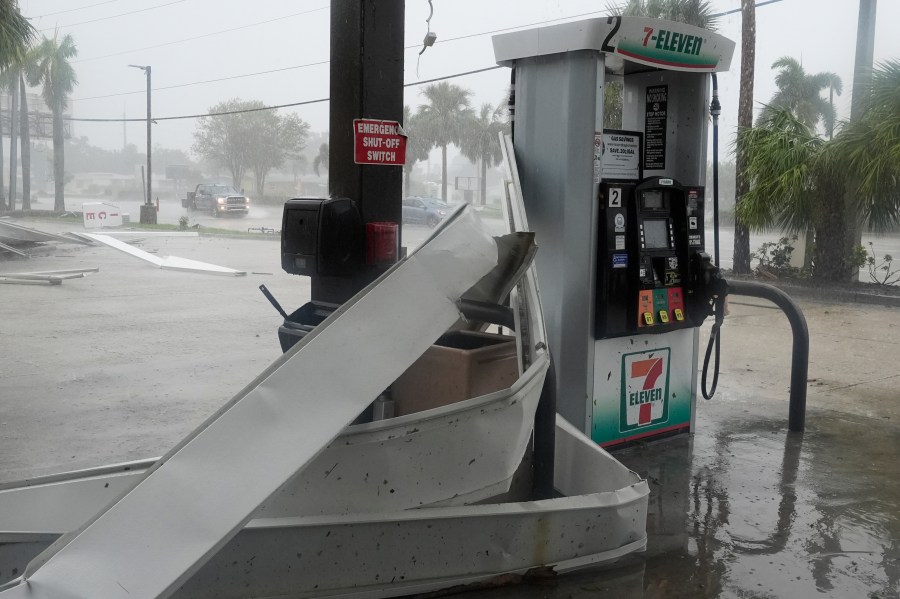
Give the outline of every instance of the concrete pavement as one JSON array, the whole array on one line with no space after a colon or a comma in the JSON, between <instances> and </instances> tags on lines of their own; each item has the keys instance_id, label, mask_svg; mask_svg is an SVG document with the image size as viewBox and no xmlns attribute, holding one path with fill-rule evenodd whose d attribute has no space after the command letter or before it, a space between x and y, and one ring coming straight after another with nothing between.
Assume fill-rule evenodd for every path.
<instances>
[{"instance_id":1,"label":"concrete pavement","mask_svg":"<svg viewBox=\"0 0 900 599\"><path fill-rule=\"evenodd\" d=\"M592 597L602 593L624 597L900 597L900 468L896 459L900 441L900 365L896 359L900 335L900 308L830 302L824 295L820 301L800 300L811 331L808 433L794 437L786 432L791 333L785 317L763 301L736 297L722 329L722 361L718 396L710 402L699 401L697 434L617 452L617 457L650 480L652 488L649 553L613 570L560 578L553 586L477 592L476 597ZM281 319L257 288L264 282L289 312L309 300L309 280L281 272L277 237L252 239L198 238L148 238L140 245L146 250L206 261L248 271L248 277L234 278L163 271L106 247L59 246L35 259L0 262L0 273L100 266L98 274L52 287L7 285L0 288L0 372L0 482L161 454L228 399L281 353L275 333ZM55 232L67 226L32 224Z\"/></svg>"}]
</instances>

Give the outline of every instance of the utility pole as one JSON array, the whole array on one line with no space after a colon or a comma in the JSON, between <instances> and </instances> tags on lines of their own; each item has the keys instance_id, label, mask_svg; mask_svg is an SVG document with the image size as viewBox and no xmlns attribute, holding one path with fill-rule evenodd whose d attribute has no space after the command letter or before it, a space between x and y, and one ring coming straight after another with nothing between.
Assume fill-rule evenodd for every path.
<instances>
[{"instance_id":1,"label":"utility pole","mask_svg":"<svg viewBox=\"0 0 900 599\"><path fill-rule=\"evenodd\" d=\"M866 109L866 102L872 79L872 72L874 61L874 44L877 0L859 0L859 9L854 72L851 102L851 122L861 119ZM845 221L849 229L843 249L844 256L848 257L854 254L855 247L862 245L862 230L863 226L851 194L856 183L854 181L845 193L844 208ZM845 270L848 278L852 281L858 281L859 275L857 268L848 265Z\"/></svg>"},{"instance_id":2,"label":"utility pole","mask_svg":"<svg viewBox=\"0 0 900 599\"><path fill-rule=\"evenodd\" d=\"M364 223L383 221L401 223L402 166L359 165L354 163L353 120L363 118L402 121L403 109L403 85L405 0L331 0L329 166L329 196L349 198L357 203ZM365 258L360 251L356 276L351 280L335 277L313 277L311 295L313 300L342 303L380 275L386 269L365 266Z\"/></svg>"},{"instance_id":3,"label":"utility pole","mask_svg":"<svg viewBox=\"0 0 900 599\"><path fill-rule=\"evenodd\" d=\"M147 110L146 125L147 131L146 135L147 147L146 197L146 202L141 206L140 213L140 220L141 224L157 224L157 216L156 209L152 202L152 181L151 134L152 119L151 104L151 66L127 65L144 71L146 75L146 94Z\"/></svg>"},{"instance_id":4,"label":"utility pole","mask_svg":"<svg viewBox=\"0 0 900 599\"><path fill-rule=\"evenodd\" d=\"M9 210L14 210L16 205L17 183L17 147L18 117L19 84L18 77L15 77L12 82L12 93L10 115L10 148L9 171L9 198L7 206Z\"/></svg>"}]
</instances>

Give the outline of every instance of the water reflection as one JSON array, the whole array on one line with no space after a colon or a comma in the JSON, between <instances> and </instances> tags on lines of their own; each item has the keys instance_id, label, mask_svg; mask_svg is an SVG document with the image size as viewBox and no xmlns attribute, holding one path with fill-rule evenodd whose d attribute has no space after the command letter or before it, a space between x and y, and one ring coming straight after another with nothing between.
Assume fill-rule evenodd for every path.
<instances>
[{"instance_id":1,"label":"water reflection","mask_svg":"<svg viewBox=\"0 0 900 599\"><path fill-rule=\"evenodd\" d=\"M628 599L687 598L864 597L884 599L900 597L900 470L896 454L900 444L900 428L889 423L828 412L810 412L805 435L787 434L782 405L739 407L723 404L701 406L697 436L676 438L618 452L615 457L647 478L652 488L648 518L649 550L642 556L630 558L615 568L559 577L554 588L528 586L472 593L468 597L579 598L610 596Z\"/></svg>"}]
</instances>

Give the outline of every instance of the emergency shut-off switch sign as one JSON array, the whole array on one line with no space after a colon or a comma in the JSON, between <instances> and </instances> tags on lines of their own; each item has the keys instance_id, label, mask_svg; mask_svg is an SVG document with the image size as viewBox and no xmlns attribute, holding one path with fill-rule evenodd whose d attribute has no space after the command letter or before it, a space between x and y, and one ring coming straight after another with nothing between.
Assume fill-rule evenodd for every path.
<instances>
[{"instance_id":1,"label":"emergency shut-off switch sign","mask_svg":"<svg viewBox=\"0 0 900 599\"><path fill-rule=\"evenodd\" d=\"M406 160L406 146L407 138L402 132L400 124L395 121L364 119L355 119L353 123L354 137L354 163L359 164L386 165L404 165Z\"/></svg>"}]
</instances>

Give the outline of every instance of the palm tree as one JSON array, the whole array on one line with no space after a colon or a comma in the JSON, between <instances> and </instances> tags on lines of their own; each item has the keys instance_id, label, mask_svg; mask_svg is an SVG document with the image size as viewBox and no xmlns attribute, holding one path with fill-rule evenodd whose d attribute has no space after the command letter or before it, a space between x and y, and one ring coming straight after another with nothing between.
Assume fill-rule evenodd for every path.
<instances>
[{"instance_id":1,"label":"palm tree","mask_svg":"<svg viewBox=\"0 0 900 599\"><path fill-rule=\"evenodd\" d=\"M774 62L771 68L780 70L775 79L778 90L764 109L760 117L761 121L769 119L775 107L786 108L808 127L813 128L821 121L825 123L827 129L830 123L832 127L835 119L833 101L827 101L820 95L823 90L828 89L841 93L842 85L840 77L833 73L808 74L797 60L785 55Z\"/></svg>"},{"instance_id":2,"label":"palm tree","mask_svg":"<svg viewBox=\"0 0 900 599\"><path fill-rule=\"evenodd\" d=\"M836 90L839 95L843 89L840 77L830 72L810 74L805 71L801 63L792 57L784 56L773 62L772 69L780 69L775 79L778 90L760 115L760 122L764 123L773 117L777 110L782 109L787 110L814 133L817 125L821 120L825 125L826 133L832 138L836 115L833 103L833 95ZM814 250L815 228L811 222L804 232L806 246L804 266L808 270L812 265L812 255ZM824 100L821 94L826 88L830 90L830 100Z\"/></svg>"},{"instance_id":3,"label":"palm tree","mask_svg":"<svg viewBox=\"0 0 900 599\"><path fill-rule=\"evenodd\" d=\"M501 120L502 106L494 107L487 102L481 105L479 114L469 120L460 148L463 155L474 163L480 162L480 205L484 206L486 198L486 182L487 168L499 164L502 156L499 138L499 133L508 127Z\"/></svg>"},{"instance_id":4,"label":"palm tree","mask_svg":"<svg viewBox=\"0 0 900 599\"><path fill-rule=\"evenodd\" d=\"M35 60L29 67L27 75L30 85L42 85L42 95L53 115L53 137L55 200L54 210L65 211L64 196L65 175L64 162L64 140L63 113L68 104L68 98L77 83L77 77L69 59L77 57L77 49L71 35L67 34L60 40L57 33L51 40L45 37L35 52Z\"/></svg>"},{"instance_id":5,"label":"palm tree","mask_svg":"<svg viewBox=\"0 0 900 599\"><path fill-rule=\"evenodd\" d=\"M836 117L836 112L834 108L834 94L841 95L843 87L841 78L836 73L824 73L828 80L827 84L829 91L829 110L825 118L825 124L827 136L833 140Z\"/></svg>"},{"instance_id":6,"label":"palm tree","mask_svg":"<svg viewBox=\"0 0 900 599\"><path fill-rule=\"evenodd\" d=\"M713 15L710 2L706 0L628 0L623 3L614 2L607 4L607 13L624 16L637 16L669 20L714 30L718 17Z\"/></svg>"},{"instance_id":7,"label":"palm tree","mask_svg":"<svg viewBox=\"0 0 900 599\"><path fill-rule=\"evenodd\" d=\"M444 81L426 86L422 92L426 99L426 103L419 106L418 117L422 132L428 148L440 147L442 152L442 201L447 202L447 146L451 144L460 146L466 126L466 120L471 118L470 97L472 92L454 84Z\"/></svg>"},{"instance_id":8,"label":"palm tree","mask_svg":"<svg viewBox=\"0 0 900 599\"><path fill-rule=\"evenodd\" d=\"M847 220L862 222L875 231L884 231L900 225L900 81L900 60L885 63L874 70L871 88L865 91L865 110L860 118L847 124L832 141L822 138L806 123L786 107L773 107L769 119L752 129L742 130L738 137L738 155L747 158L747 172L754 185L738 207L739 215L756 229L776 225L791 231L813 228L817 240L816 249L815 277L825 280L845 281L847 270L858 268L847 248L853 244L854 233ZM852 199L849 218L844 208L844 189Z\"/></svg>"},{"instance_id":9,"label":"palm tree","mask_svg":"<svg viewBox=\"0 0 900 599\"><path fill-rule=\"evenodd\" d=\"M623 2L611 2L607 4L607 13L611 15L632 16L665 19L714 30L718 18L714 16L709 2L705 0L627 0ZM621 83L614 81L609 81L604 89L604 128L621 129L623 97L623 87Z\"/></svg>"},{"instance_id":10,"label":"palm tree","mask_svg":"<svg viewBox=\"0 0 900 599\"><path fill-rule=\"evenodd\" d=\"M3 87L8 87L12 93L14 76L17 80L17 73L12 67L22 61L36 34L35 30L26 18L20 13L16 0L0 0L0 70L5 75L6 83ZM2 168L0 168L0 204L3 204L2 198L3 192ZM11 192L10 208L14 203L14 198ZM3 161L2 150L0 147L0 165ZM14 117L11 113L10 120L12 130ZM15 148L11 146L11 154L15 154ZM15 173L11 173L11 177L15 177Z\"/></svg>"},{"instance_id":11,"label":"palm tree","mask_svg":"<svg viewBox=\"0 0 900 599\"><path fill-rule=\"evenodd\" d=\"M877 231L884 231L900 226L900 59L892 59L873 68L871 85L859 91L864 109L861 117L844 125L840 133L829 146L829 156L834 164L843 171L848 180L855 182L849 194L856 209L865 220L869 227Z\"/></svg>"},{"instance_id":12,"label":"palm tree","mask_svg":"<svg viewBox=\"0 0 900 599\"><path fill-rule=\"evenodd\" d=\"M319 148L318 152L313 161L313 169L316 175L320 176L320 167L326 171L329 170L329 143L322 143Z\"/></svg>"},{"instance_id":13,"label":"palm tree","mask_svg":"<svg viewBox=\"0 0 900 599\"><path fill-rule=\"evenodd\" d=\"M417 162L427 160L430 147L429 148L421 130L421 126L418 115L414 114L408 105L404 105L403 114L403 128L404 132L407 136L406 159L404 166L404 196L410 194L411 175Z\"/></svg>"},{"instance_id":14,"label":"palm tree","mask_svg":"<svg viewBox=\"0 0 900 599\"><path fill-rule=\"evenodd\" d=\"M2 119L0 119L0 209L11 208L7 205L5 195L4 170L3 167L4 161L4 157L2 140L3 136L2 125ZM9 101L10 112L12 112L11 91L11 71L7 69L0 72L0 94L10 93L10 103ZM13 129L13 119L10 117L10 128Z\"/></svg>"},{"instance_id":15,"label":"palm tree","mask_svg":"<svg viewBox=\"0 0 900 599\"><path fill-rule=\"evenodd\" d=\"M30 210L31 206L30 202L31 198L30 186L31 180L31 144L28 117L27 88L25 80L24 70L20 70L19 75L20 103L20 123L19 127L20 135L20 148L22 179L22 193L23 197L22 206L22 210Z\"/></svg>"},{"instance_id":16,"label":"palm tree","mask_svg":"<svg viewBox=\"0 0 900 599\"><path fill-rule=\"evenodd\" d=\"M0 0L0 70L5 70L23 58L35 36L37 32L19 10L16 0Z\"/></svg>"}]
</instances>

